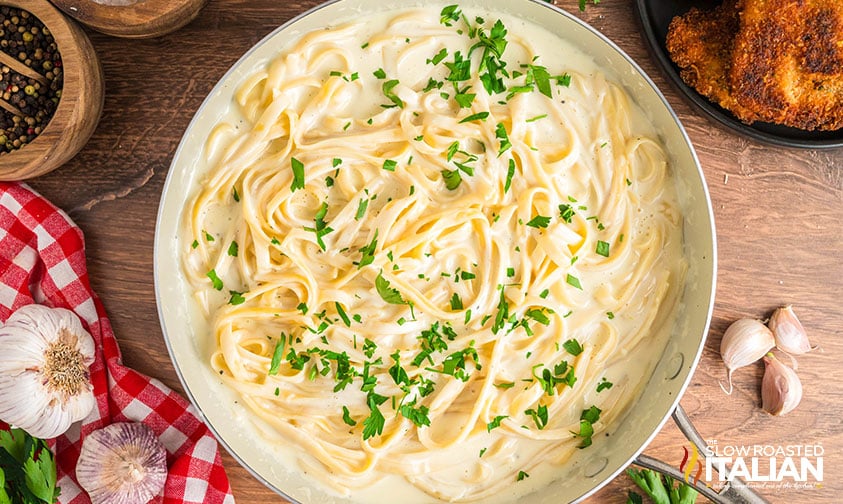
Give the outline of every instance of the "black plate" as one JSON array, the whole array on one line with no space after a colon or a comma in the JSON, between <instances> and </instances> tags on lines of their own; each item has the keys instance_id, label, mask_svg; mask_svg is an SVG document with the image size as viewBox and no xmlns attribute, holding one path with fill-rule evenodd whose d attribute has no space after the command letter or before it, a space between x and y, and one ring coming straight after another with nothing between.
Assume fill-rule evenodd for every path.
<instances>
[{"instance_id":1,"label":"black plate","mask_svg":"<svg viewBox=\"0 0 843 504\"><path fill-rule=\"evenodd\" d=\"M767 123L758 122L748 125L740 121L728 111L699 94L695 90L684 83L679 74L679 69L671 60L665 46L665 42L669 24L673 17L684 14L692 7L706 9L716 7L720 0L636 0L635 6L641 21L646 41L652 54L675 86L694 104L711 118L745 136L774 145L805 148L829 148L843 146L843 129L832 131L808 131Z\"/></svg>"}]
</instances>

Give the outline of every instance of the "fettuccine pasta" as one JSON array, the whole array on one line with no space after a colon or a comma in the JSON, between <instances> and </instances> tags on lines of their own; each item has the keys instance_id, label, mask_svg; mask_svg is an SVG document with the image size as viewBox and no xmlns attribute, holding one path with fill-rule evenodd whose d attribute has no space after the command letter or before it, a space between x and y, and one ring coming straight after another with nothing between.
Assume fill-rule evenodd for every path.
<instances>
[{"instance_id":1,"label":"fettuccine pasta","mask_svg":"<svg viewBox=\"0 0 843 504\"><path fill-rule=\"evenodd\" d=\"M666 156L652 128L624 90L608 79L565 45L556 54L538 53L530 30L509 19L440 6L374 15L307 34L244 81L236 93L236 115L217 124L206 148L211 169L185 211L184 270L211 325L215 349L209 364L266 427L268 442L300 447L299 468L341 496L396 478L427 496L446 501L487 501L521 486L526 491L553 475L539 476L540 467L563 464L578 450L600 442L636 397L661 349L684 279L680 212Z\"/></svg>"}]
</instances>

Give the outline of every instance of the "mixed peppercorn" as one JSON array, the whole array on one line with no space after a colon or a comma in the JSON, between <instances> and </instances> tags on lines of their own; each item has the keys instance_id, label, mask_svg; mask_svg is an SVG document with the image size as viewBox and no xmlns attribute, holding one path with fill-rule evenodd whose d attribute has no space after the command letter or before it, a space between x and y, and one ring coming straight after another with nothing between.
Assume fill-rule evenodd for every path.
<instances>
[{"instance_id":1,"label":"mixed peppercorn","mask_svg":"<svg viewBox=\"0 0 843 504\"><path fill-rule=\"evenodd\" d=\"M32 141L42 132L56 111L61 95L63 81L62 62L56 41L46 26L29 11L0 5L0 50L30 70L23 74L5 64L0 65L0 98L5 102L0 110L0 154L15 150Z\"/></svg>"}]
</instances>

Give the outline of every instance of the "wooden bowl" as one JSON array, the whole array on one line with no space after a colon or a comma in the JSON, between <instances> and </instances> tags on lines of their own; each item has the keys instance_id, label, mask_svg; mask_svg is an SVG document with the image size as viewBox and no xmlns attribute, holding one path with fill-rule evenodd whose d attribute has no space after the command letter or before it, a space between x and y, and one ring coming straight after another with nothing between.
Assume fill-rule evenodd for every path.
<instances>
[{"instance_id":1,"label":"wooden bowl","mask_svg":"<svg viewBox=\"0 0 843 504\"><path fill-rule=\"evenodd\" d=\"M128 38L149 38L164 35L180 28L195 18L208 0L51 0L57 7L80 22L96 30L109 35Z\"/></svg>"},{"instance_id":2,"label":"wooden bowl","mask_svg":"<svg viewBox=\"0 0 843 504\"><path fill-rule=\"evenodd\" d=\"M35 177L53 170L72 158L86 144L96 127L102 112L104 97L103 73L99 61L89 39L77 24L65 16L46 0L0 0L0 5L16 8L27 11L39 19L51 32L55 40L62 59L63 77L62 93L54 114L42 131L35 139L15 150L0 155L0 181L20 180Z\"/></svg>"}]
</instances>

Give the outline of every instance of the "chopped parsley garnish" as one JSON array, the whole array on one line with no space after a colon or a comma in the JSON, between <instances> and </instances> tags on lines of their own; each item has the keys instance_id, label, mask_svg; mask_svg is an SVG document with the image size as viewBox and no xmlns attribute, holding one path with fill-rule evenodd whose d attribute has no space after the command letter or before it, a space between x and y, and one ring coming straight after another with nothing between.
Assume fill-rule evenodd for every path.
<instances>
[{"instance_id":1,"label":"chopped parsley garnish","mask_svg":"<svg viewBox=\"0 0 843 504\"><path fill-rule=\"evenodd\" d=\"M386 159L388 160L384 160L382 168L385 170L390 171L395 171L396 165L397 167L397 163L396 161L391 159Z\"/></svg>"},{"instance_id":2,"label":"chopped parsley garnish","mask_svg":"<svg viewBox=\"0 0 843 504\"><path fill-rule=\"evenodd\" d=\"M403 416L411 421L416 427L428 426L430 425L429 408L423 405L415 407L415 402L403 404L398 408L398 412Z\"/></svg>"},{"instance_id":3,"label":"chopped parsley garnish","mask_svg":"<svg viewBox=\"0 0 843 504\"><path fill-rule=\"evenodd\" d=\"M240 200L240 196L237 190L236 186L232 188L232 195L233 199L235 202L239 202Z\"/></svg>"},{"instance_id":4,"label":"chopped parsley garnish","mask_svg":"<svg viewBox=\"0 0 843 504\"><path fill-rule=\"evenodd\" d=\"M244 303L246 299L242 294L243 293L231 290L229 292L230 295L229 304L234 305L238 305Z\"/></svg>"},{"instance_id":5,"label":"chopped parsley garnish","mask_svg":"<svg viewBox=\"0 0 843 504\"><path fill-rule=\"evenodd\" d=\"M358 423L352 418L351 419L349 408L348 410L347 406L343 406L342 408L343 414L342 416L343 422L350 426L354 426Z\"/></svg>"},{"instance_id":6,"label":"chopped parsley garnish","mask_svg":"<svg viewBox=\"0 0 843 504\"><path fill-rule=\"evenodd\" d=\"M381 68L379 68L373 72L373 74L376 78L381 79L386 79L386 75L385 71Z\"/></svg>"},{"instance_id":7,"label":"chopped parsley garnish","mask_svg":"<svg viewBox=\"0 0 843 504\"><path fill-rule=\"evenodd\" d=\"M458 122L463 123L479 120L483 121L489 116L489 112L480 112L467 116Z\"/></svg>"},{"instance_id":8,"label":"chopped parsley garnish","mask_svg":"<svg viewBox=\"0 0 843 504\"><path fill-rule=\"evenodd\" d=\"M500 427L501 423L501 421L509 417L507 416L509 415L499 415L495 417L491 420L491 421L487 423L487 432L491 432L492 429Z\"/></svg>"},{"instance_id":9,"label":"chopped parsley garnish","mask_svg":"<svg viewBox=\"0 0 843 504\"><path fill-rule=\"evenodd\" d=\"M229 256L237 257L238 253L238 249L239 247L237 242L233 240L230 244L227 252Z\"/></svg>"},{"instance_id":10,"label":"chopped parsley garnish","mask_svg":"<svg viewBox=\"0 0 843 504\"><path fill-rule=\"evenodd\" d=\"M439 63L447 57L448 53L447 48L442 48L434 57L426 60L426 63L435 65Z\"/></svg>"},{"instance_id":11,"label":"chopped parsley garnish","mask_svg":"<svg viewBox=\"0 0 843 504\"><path fill-rule=\"evenodd\" d=\"M612 311L608 311L607 313L606 311L607 318L611 320L614 319L615 315Z\"/></svg>"},{"instance_id":12,"label":"chopped parsley garnish","mask_svg":"<svg viewBox=\"0 0 843 504\"><path fill-rule=\"evenodd\" d=\"M191 248L194 249L198 248L199 244L198 240L194 240L191 245Z\"/></svg>"},{"instance_id":13,"label":"chopped parsley garnish","mask_svg":"<svg viewBox=\"0 0 843 504\"><path fill-rule=\"evenodd\" d=\"M451 354L443 360L441 373L452 376L464 382L470 378L466 368L466 359L471 358L474 363L474 368L479 371L482 367L478 362L479 357L477 352L473 345L472 341L469 347Z\"/></svg>"},{"instance_id":14,"label":"chopped parsley garnish","mask_svg":"<svg viewBox=\"0 0 843 504\"><path fill-rule=\"evenodd\" d=\"M605 257L609 257L610 253L610 247L609 243L598 239L596 247L596 252L597 254Z\"/></svg>"},{"instance_id":15,"label":"chopped parsley garnish","mask_svg":"<svg viewBox=\"0 0 843 504\"><path fill-rule=\"evenodd\" d=\"M332 228L328 227L324 219L327 214L328 208L327 202L323 202L322 204L315 214L314 219L315 227L305 227L304 230L315 233L318 246L324 251L326 250L326 245L322 239L326 235L334 231Z\"/></svg>"},{"instance_id":16,"label":"chopped parsley garnish","mask_svg":"<svg viewBox=\"0 0 843 504\"><path fill-rule=\"evenodd\" d=\"M355 216L355 220L359 220L363 218L366 212L368 206L369 200L368 198L361 198L358 204L357 210Z\"/></svg>"},{"instance_id":17,"label":"chopped parsley garnish","mask_svg":"<svg viewBox=\"0 0 843 504\"><path fill-rule=\"evenodd\" d=\"M450 190L454 190L458 188L462 181L462 178L459 170L440 170L447 189Z\"/></svg>"},{"instance_id":18,"label":"chopped parsley garnish","mask_svg":"<svg viewBox=\"0 0 843 504\"><path fill-rule=\"evenodd\" d=\"M426 360L432 364L433 360L430 355L434 352L442 352L448 349L448 345L446 340L453 341L457 337L456 333L448 323L441 324L437 321L427 330L422 331L417 338L420 342L421 352L413 359L412 364L417 367L421 365Z\"/></svg>"},{"instance_id":19,"label":"chopped parsley garnish","mask_svg":"<svg viewBox=\"0 0 843 504\"><path fill-rule=\"evenodd\" d=\"M498 156L501 155L512 147L512 145L509 139L507 132L503 123L498 123L495 130L496 138L500 141L500 146L498 152Z\"/></svg>"},{"instance_id":20,"label":"chopped parsley garnish","mask_svg":"<svg viewBox=\"0 0 843 504\"><path fill-rule=\"evenodd\" d=\"M596 387L596 392L600 393L598 392L612 388L613 384L613 383L608 381L605 377L603 377Z\"/></svg>"},{"instance_id":21,"label":"chopped parsley garnish","mask_svg":"<svg viewBox=\"0 0 843 504\"><path fill-rule=\"evenodd\" d=\"M467 88L460 90L454 95L454 99L461 108L470 108L476 96L476 93L468 93L467 90L471 88Z\"/></svg>"},{"instance_id":22,"label":"chopped parsley garnish","mask_svg":"<svg viewBox=\"0 0 843 504\"><path fill-rule=\"evenodd\" d=\"M563 343L563 348L569 353L574 356L578 356L583 352L583 348L581 344L575 339L569 339Z\"/></svg>"},{"instance_id":23,"label":"chopped parsley garnish","mask_svg":"<svg viewBox=\"0 0 843 504\"><path fill-rule=\"evenodd\" d=\"M567 274L566 277L566 282L570 285L578 289L582 290L582 287L579 279L571 274Z\"/></svg>"},{"instance_id":24,"label":"chopped parsley garnish","mask_svg":"<svg viewBox=\"0 0 843 504\"><path fill-rule=\"evenodd\" d=\"M504 187L504 193L508 192L511 186L512 179L515 172L516 164L514 159L510 159L509 162L507 174Z\"/></svg>"},{"instance_id":25,"label":"chopped parsley garnish","mask_svg":"<svg viewBox=\"0 0 843 504\"><path fill-rule=\"evenodd\" d=\"M218 291L222 290L223 286L223 282L218 276L215 270L216 269L212 269L207 272L206 276L212 281L213 288Z\"/></svg>"},{"instance_id":26,"label":"chopped parsley garnish","mask_svg":"<svg viewBox=\"0 0 843 504\"><path fill-rule=\"evenodd\" d=\"M450 300L450 306L452 310L456 311L461 310L464 308L461 297L455 292L452 296Z\"/></svg>"},{"instance_id":27,"label":"chopped parsley garnish","mask_svg":"<svg viewBox=\"0 0 843 504\"><path fill-rule=\"evenodd\" d=\"M575 212L572 206L567 204L559 204L560 217L567 223L571 223L572 219L575 214Z\"/></svg>"},{"instance_id":28,"label":"chopped parsley garnish","mask_svg":"<svg viewBox=\"0 0 843 504\"><path fill-rule=\"evenodd\" d=\"M556 395L556 385L566 385L572 388L576 380L574 366L570 366L566 361L561 361L554 366L552 370L541 364L534 366L532 372L533 376L538 382L546 394L550 396ZM536 370L542 368L541 374L537 374Z\"/></svg>"},{"instance_id":29,"label":"chopped parsley garnish","mask_svg":"<svg viewBox=\"0 0 843 504\"><path fill-rule=\"evenodd\" d=\"M376 228L373 238L369 244L359 249L362 254L360 261L357 265L359 269L367 265L371 264L374 260L374 255L377 247L378 231ZM359 213L359 206L358 211Z\"/></svg>"},{"instance_id":30,"label":"chopped parsley garnish","mask_svg":"<svg viewBox=\"0 0 843 504\"><path fill-rule=\"evenodd\" d=\"M384 82L382 88L384 94L386 98L390 100L391 104L387 105L380 105L385 108L390 108L394 107L403 108L404 104L402 100L392 91L400 82L396 79L392 79Z\"/></svg>"},{"instance_id":31,"label":"chopped parsley garnish","mask_svg":"<svg viewBox=\"0 0 843 504\"><path fill-rule=\"evenodd\" d=\"M530 227L539 228L547 228L550 222L551 218L548 216L537 215L525 224Z\"/></svg>"},{"instance_id":32,"label":"chopped parsley garnish","mask_svg":"<svg viewBox=\"0 0 843 504\"><path fill-rule=\"evenodd\" d=\"M517 476L516 479L517 481L521 481L525 479L530 477L529 474L522 470L520 471L519 471Z\"/></svg>"},{"instance_id":33,"label":"chopped parsley garnish","mask_svg":"<svg viewBox=\"0 0 843 504\"><path fill-rule=\"evenodd\" d=\"M594 432L593 425L599 420L602 410L593 405L589 409L581 411L580 428L579 433L573 433L577 436L583 438L581 444L577 447L582 448L586 448L592 444L592 437Z\"/></svg>"},{"instance_id":34,"label":"chopped parsley garnish","mask_svg":"<svg viewBox=\"0 0 843 504\"><path fill-rule=\"evenodd\" d=\"M400 362L400 353L397 349L390 357L394 360L394 365L389 368L388 373L394 380L395 384L402 388L410 384L410 379L407 373L401 365Z\"/></svg>"},{"instance_id":35,"label":"chopped parsley garnish","mask_svg":"<svg viewBox=\"0 0 843 504\"><path fill-rule=\"evenodd\" d=\"M509 318L509 306L504 292L505 288L504 286L499 286L500 295L494 322L491 330L496 334L499 330L503 328Z\"/></svg>"},{"instance_id":36,"label":"chopped parsley garnish","mask_svg":"<svg viewBox=\"0 0 843 504\"><path fill-rule=\"evenodd\" d=\"M370 414L363 422L363 440L382 434L385 421L384 415L380 412L379 406L385 402L388 398L370 391L367 397L367 404L370 410Z\"/></svg>"},{"instance_id":37,"label":"chopped parsley garnish","mask_svg":"<svg viewBox=\"0 0 843 504\"><path fill-rule=\"evenodd\" d=\"M383 300L391 304L408 304L401 295L400 291L390 286L390 282L385 278L383 276L381 271L376 278L375 286L378 293Z\"/></svg>"},{"instance_id":38,"label":"chopped parsley garnish","mask_svg":"<svg viewBox=\"0 0 843 504\"><path fill-rule=\"evenodd\" d=\"M446 26L450 27L455 22L459 21L462 14L460 8L456 5L451 5L443 8L440 14L440 23Z\"/></svg>"},{"instance_id":39,"label":"chopped parsley garnish","mask_svg":"<svg viewBox=\"0 0 843 504\"><path fill-rule=\"evenodd\" d=\"M339 302L335 302L335 307L339 316L347 327L350 327L351 321L347 314L343 308L343 307Z\"/></svg>"},{"instance_id":40,"label":"chopped parsley garnish","mask_svg":"<svg viewBox=\"0 0 843 504\"><path fill-rule=\"evenodd\" d=\"M298 189L303 189L305 186L305 182L304 167L303 163L295 158L291 158L291 166L293 174L293 180L291 184L291 192L294 192Z\"/></svg>"},{"instance_id":41,"label":"chopped parsley garnish","mask_svg":"<svg viewBox=\"0 0 843 504\"><path fill-rule=\"evenodd\" d=\"M364 342L363 349L363 353L368 358L372 358L377 348L377 344L370 340L371 339L366 338Z\"/></svg>"},{"instance_id":42,"label":"chopped parsley garnish","mask_svg":"<svg viewBox=\"0 0 843 504\"><path fill-rule=\"evenodd\" d=\"M268 375L276 375L279 371L281 362L283 358L283 354L286 344L288 338L286 334L282 332L279 340L276 344L271 360L270 367L268 371Z\"/></svg>"},{"instance_id":43,"label":"chopped parsley garnish","mask_svg":"<svg viewBox=\"0 0 843 504\"><path fill-rule=\"evenodd\" d=\"M538 429L541 430L547 425L548 419L548 413L546 405L540 405L535 409L531 409L525 410L525 414L531 417L534 421Z\"/></svg>"}]
</instances>

